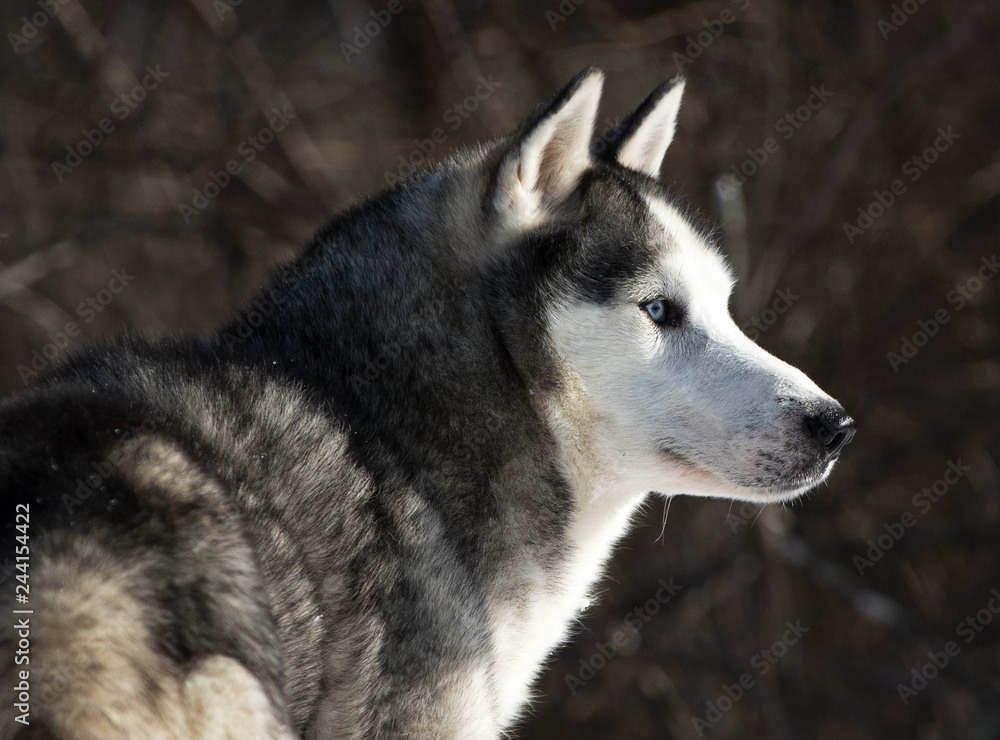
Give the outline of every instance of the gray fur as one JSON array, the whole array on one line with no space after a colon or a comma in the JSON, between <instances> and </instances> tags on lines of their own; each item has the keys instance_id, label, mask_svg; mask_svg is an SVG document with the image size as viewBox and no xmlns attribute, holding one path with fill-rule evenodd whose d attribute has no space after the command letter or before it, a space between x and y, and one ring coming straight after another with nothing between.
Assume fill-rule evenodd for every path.
<instances>
[{"instance_id":1,"label":"gray fur","mask_svg":"<svg viewBox=\"0 0 1000 740\"><path fill-rule=\"evenodd\" d=\"M560 592L567 577L568 527L577 506L555 439L538 401L561 394L566 378L546 333L546 304L556 294L599 303L630 291L631 281L655 259L642 192L666 193L658 182L608 161L592 162L570 194L559 194L557 178L546 182L545 216L538 226L513 235L497 224L504 169L523 143L594 78L587 70L513 135L478 150L462 153L340 215L237 319L207 340L156 341L129 338L90 348L29 390L0 405L0 482L32 511L33 701L31 727L15 724L9 702L0 707L3 737L219 737L239 726L242 737L377 738L496 737L516 720L517 708L504 705L496 620L529 620L540 594ZM16 666L3 657L4 686L15 680ZM4 657L16 639L6 626L0 632ZM7 526L1 545L13 552L15 531ZM533 658L532 672L545 658L550 645Z\"/></svg>"}]
</instances>

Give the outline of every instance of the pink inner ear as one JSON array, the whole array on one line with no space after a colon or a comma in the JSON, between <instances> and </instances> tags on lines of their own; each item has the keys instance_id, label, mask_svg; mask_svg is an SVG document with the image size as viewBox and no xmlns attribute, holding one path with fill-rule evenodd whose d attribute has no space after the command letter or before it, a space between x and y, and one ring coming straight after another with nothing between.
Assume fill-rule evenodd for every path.
<instances>
[{"instance_id":1,"label":"pink inner ear","mask_svg":"<svg viewBox=\"0 0 1000 740\"><path fill-rule=\"evenodd\" d=\"M560 180L564 175L568 165L567 159L573 155L571 146L576 130L557 130L553 135L543 151L539 165L540 181L537 186L548 196L556 195L560 184Z\"/></svg>"}]
</instances>

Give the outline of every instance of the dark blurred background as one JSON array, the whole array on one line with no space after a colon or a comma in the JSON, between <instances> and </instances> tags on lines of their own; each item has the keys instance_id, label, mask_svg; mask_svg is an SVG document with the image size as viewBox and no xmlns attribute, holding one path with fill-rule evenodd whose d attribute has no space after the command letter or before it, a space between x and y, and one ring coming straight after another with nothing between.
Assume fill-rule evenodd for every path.
<instances>
[{"instance_id":1,"label":"dark blurred background","mask_svg":"<svg viewBox=\"0 0 1000 740\"><path fill-rule=\"evenodd\" d=\"M716 229L742 280L731 306L740 324L768 350L801 368L853 412L860 430L828 484L794 505L765 507L686 498L652 502L613 560L599 598L538 683L537 699L515 738L1000 738L1000 445L999 268L1000 202L1000 30L995 3L729 0L668 4L571 0L541 2L176 0L6 0L0 17L0 344L0 390L10 393L87 340L125 331L205 333L231 313L331 215L430 157L505 132L583 67L596 63L608 73L600 125L610 125L662 80L682 70L689 81L678 132L663 169Z\"/></svg>"}]
</instances>

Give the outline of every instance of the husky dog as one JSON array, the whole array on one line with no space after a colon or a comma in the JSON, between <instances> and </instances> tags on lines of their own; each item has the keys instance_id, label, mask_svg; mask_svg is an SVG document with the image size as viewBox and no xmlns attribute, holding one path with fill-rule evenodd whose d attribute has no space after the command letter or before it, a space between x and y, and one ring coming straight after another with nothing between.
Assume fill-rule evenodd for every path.
<instances>
[{"instance_id":1,"label":"husky dog","mask_svg":"<svg viewBox=\"0 0 1000 740\"><path fill-rule=\"evenodd\" d=\"M733 279L718 251L657 177L674 132L684 81L666 82L592 149L603 74L589 68L509 137L447 160L336 217L237 319L208 339L150 341L132 338L89 349L0 406L0 486L6 506L2 553L26 564L4 588L0 634L2 738L497 738L516 722L540 665L563 638L634 511L650 492L726 497L759 502L788 501L824 480L855 427L843 408L799 371L767 354L739 331L726 309Z\"/></svg>"}]
</instances>

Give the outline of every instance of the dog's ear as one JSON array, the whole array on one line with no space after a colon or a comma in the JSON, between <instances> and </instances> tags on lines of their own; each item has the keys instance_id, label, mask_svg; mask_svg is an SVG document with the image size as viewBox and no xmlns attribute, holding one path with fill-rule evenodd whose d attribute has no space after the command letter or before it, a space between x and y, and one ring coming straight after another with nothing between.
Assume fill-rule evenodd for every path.
<instances>
[{"instance_id":1,"label":"dog's ear","mask_svg":"<svg viewBox=\"0 0 1000 740\"><path fill-rule=\"evenodd\" d=\"M517 224L529 224L537 220L576 189L584 172L592 165L590 150L603 81L603 73L592 66L578 74L550 103L528 119L514 136L497 172L495 199L497 210Z\"/></svg>"},{"instance_id":2,"label":"dog's ear","mask_svg":"<svg viewBox=\"0 0 1000 740\"><path fill-rule=\"evenodd\" d=\"M642 172L654 178L658 178L665 153L673 138L685 83L682 76L678 75L654 89L635 111L625 118L620 125L603 137L605 148L601 156L615 161L628 168Z\"/></svg>"}]
</instances>

